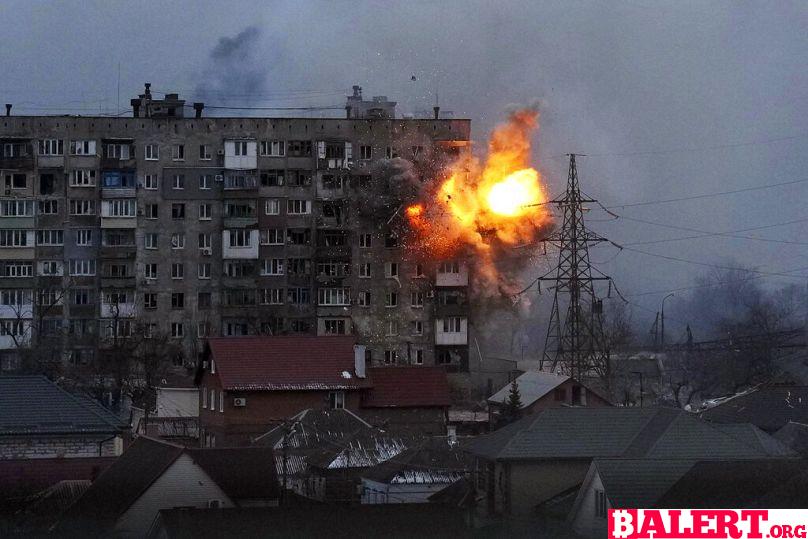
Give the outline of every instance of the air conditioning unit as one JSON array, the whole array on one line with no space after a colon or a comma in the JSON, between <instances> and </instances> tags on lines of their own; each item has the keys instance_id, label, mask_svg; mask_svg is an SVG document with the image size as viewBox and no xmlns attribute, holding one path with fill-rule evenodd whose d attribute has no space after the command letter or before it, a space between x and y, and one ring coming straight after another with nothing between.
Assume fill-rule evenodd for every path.
<instances>
[{"instance_id":1,"label":"air conditioning unit","mask_svg":"<svg viewBox=\"0 0 808 539\"><path fill-rule=\"evenodd\" d=\"M217 155L221 155L220 156L225 154L224 150L223 149L219 149L217 152Z\"/></svg>"},{"instance_id":2,"label":"air conditioning unit","mask_svg":"<svg viewBox=\"0 0 808 539\"><path fill-rule=\"evenodd\" d=\"M212 254L212 249L210 248L201 248L200 250L202 255L207 256L211 256Z\"/></svg>"},{"instance_id":3,"label":"air conditioning unit","mask_svg":"<svg viewBox=\"0 0 808 539\"><path fill-rule=\"evenodd\" d=\"M234 398L233 401L233 406L236 407L245 407L247 402L246 398L241 397L243 398Z\"/></svg>"},{"instance_id":4,"label":"air conditioning unit","mask_svg":"<svg viewBox=\"0 0 808 539\"><path fill-rule=\"evenodd\" d=\"M214 178L215 181L218 182L223 182L224 180L224 176L222 175L215 175Z\"/></svg>"}]
</instances>

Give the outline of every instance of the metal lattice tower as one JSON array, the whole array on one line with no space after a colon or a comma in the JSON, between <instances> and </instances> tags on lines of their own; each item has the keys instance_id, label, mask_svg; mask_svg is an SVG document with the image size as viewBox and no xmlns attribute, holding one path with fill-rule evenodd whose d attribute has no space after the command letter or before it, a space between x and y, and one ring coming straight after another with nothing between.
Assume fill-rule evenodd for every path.
<instances>
[{"instance_id":1,"label":"metal lattice tower","mask_svg":"<svg viewBox=\"0 0 808 539\"><path fill-rule=\"evenodd\" d=\"M584 222L582 203L595 203L594 199L582 198L578 180L575 154L570 154L568 182L564 196L551 201L563 214L563 228L544 239L559 248L559 260L556 268L537 280L554 282L554 298L541 365L542 370L548 363L554 372L559 371L575 379L591 376L607 376L609 355L602 325L602 301L595 296L594 281L610 281L610 278L591 266L588 249L590 245L594 245L608 240L587 229ZM562 302L560 296L567 296L565 318L561 317ZM593 268L600 275L592 277Z\"/></svg>"}]
</instances>

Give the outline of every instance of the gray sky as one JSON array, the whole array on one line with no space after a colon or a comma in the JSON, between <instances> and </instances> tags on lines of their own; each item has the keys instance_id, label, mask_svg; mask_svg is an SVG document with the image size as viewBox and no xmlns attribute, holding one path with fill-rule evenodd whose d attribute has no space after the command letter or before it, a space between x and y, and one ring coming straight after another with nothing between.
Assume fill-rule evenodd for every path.
<instances>
[{"instance_id":1,"label":"gray sky","mask_svg":"<svg viewBox=\"0 0 808 539\"><path fill-rule=\"evenodd\" d=\"M206 97L208 104L244 104L243 93L262 94L248 103L267 106L342 105L344 92L353 84L363 85L366 95L383 94L399 101L402 112L430 109L438 89L442 108L473 120L474 137L482 142L509 104L542 100L541 130L536 139L536 161L554 194L566 181L565 153L573 151L591 155L578 161L582 188L608 206L690 196L808 178L808 3L803 1L549 2L387 2L237 2L203 1L140 2L92 1L54 3L7 0L0 4L0 101L15 103L15 113L53 113L56 106L87 114L116 109L118 64L122 106L149 80L158 91L177 91L191 100L199 87L218 92ZM623 216L713 232L726 232L807 218L808 181L785 186L704 199L614 209ZM644 251L711 264L733 261L775 272L808 266L808 246L722 237L708 237L683 241L631 246ZM640 254L606 247L593 250L591 255L627 295L690 286L694 276L710 268ZM608 216L592 209L592 227L621 245L698 234L626 220L604 221ZM221 37L232 38L252 25L258 29L247 42L242 66L230 69L210 57ZM808 244L806 222L738 233ZM664 292L630 298L647 309L655 310ZM651 313L638 309L636 319L653 318ZM772 277L772 284L801 281ZM675 314L677 298L667 304Z\"/></svg>"}]
</instances>

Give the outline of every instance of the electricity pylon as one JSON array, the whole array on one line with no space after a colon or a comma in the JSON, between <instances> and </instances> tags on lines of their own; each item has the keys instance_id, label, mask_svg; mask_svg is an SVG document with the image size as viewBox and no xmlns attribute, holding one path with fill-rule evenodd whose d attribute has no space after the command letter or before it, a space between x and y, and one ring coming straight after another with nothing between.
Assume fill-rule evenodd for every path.
<instances>
[{"instance_id":1,"label":"electricity pylon","mask_svg":"<svg viewBox=\"0 0 808 539\"><path fill-rule=\"evenodd\" d=\"M608 281L611 291L611 279L590 265L588 247L608 240L585 228L582 204L598 202L588 198L582 198L578 180L575 154L570 154L568 181L565 196L549 201L563 213L563 224L560 230L543 239L559 248L559 259L557 267L537 280L554 282L554 298L541 365L542 370L548 363L552 371L560 372L576 379L593 376L606 377L609 367L609 352L602 325L602 302L595 294L594 285L595 281ZM561 318L562 302L560 296L566 296L566 315ZM593 269L598 275L592 276Z\"/></svg>"}]
</instances>

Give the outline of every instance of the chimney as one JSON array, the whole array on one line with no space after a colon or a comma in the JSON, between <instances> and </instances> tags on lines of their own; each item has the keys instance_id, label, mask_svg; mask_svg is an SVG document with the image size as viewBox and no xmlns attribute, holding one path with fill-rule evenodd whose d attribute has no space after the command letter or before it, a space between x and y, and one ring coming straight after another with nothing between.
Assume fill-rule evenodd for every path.
<instances>
[{"instance_id":1,"label":"chimney","mask_svg":"<svg viewBox=\"0 0 808 539\"><path fill-rule=\"evenodd\" d=\"M434 119L439 119L440 106L435 106L433 107L434 115Z\"/></svg>"},{"instance_id":2,"label":"chimney","mask_svg":"<svg viewBox=\"0 0 808 539\"><path fill-rule=\"evenodd\" d=\"M6 115L7 117L10 116L12 107L12 104L8 103L5 104L6 111Z\"/></svg>"},{"instance_id":3,"label":"chimney","mask_svg":"<svg viewBox=\"0 0 808 539\"><path fill-rule=\"evenodd\" d=\"M193 107L195 111L195 118L201 118L202 116L202 112L204 108L204 103L200 102L193 102Z\"/></svg>"},{"instance_id":4,"label":"chimney","mask_svg":"<svg viewBox=\"0 0 808 539\"><path fill-rule=\"evenodd\" d=\"M352 86L353 92L353 97L357 98L361 98L362 96L362 90L361 86L357 85Z\"/></svg>"},{"instance_id":5,"label":"chimney","mask_svg":"<svg viewBox=\"0 0 808 539\"><path fill-rule=\"evenodd\" d=\"M356 377L364 379L366 376L366 364L365 359L366 349L365 345L355 345L354 348L355 370Z\"/></svg>"},{"instance_id":6,"label":"chimney","mask_svg":"<svg viewBox=\"0 0 808 539\"><path fill-rule=\"evenodd\" d=\"M145 96L148 98L152 97L151 96L150 89L151 83L147 83L149 82L145 83Z\"/></svg>"},{"instance_id":7,"label":"chimney","mask_svg":"<svg viewBox=\"0 0 808 539\"><path fill-rule=\"evenodd\" d=\"M350 105L346 105L345 109L346 111L346 118L349 119L351 118L351 114L352 108Z\"/></svg>"},{"instance_id":8,"label":"chimney","mask_svg":"<svg viewBox=\"0 0 808 539\"><path fill-rule=\"evenodd\" d=\"M131 99L130 102L131 105L133 110L133 117L138 119L140 112L141 101L138 97L137 99Z\"/></svg>"}]
</instances>

